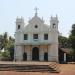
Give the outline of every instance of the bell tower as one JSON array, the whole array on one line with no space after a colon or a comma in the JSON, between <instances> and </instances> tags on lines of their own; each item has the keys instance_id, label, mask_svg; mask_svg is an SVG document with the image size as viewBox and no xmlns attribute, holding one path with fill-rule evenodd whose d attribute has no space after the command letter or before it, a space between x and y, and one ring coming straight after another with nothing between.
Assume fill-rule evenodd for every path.
<instances>
[{"instance_id":1,"label":"bell tower","mask_svg":"<svg viewBox=\"0 0 75 75\"><path fill-rule=\"evenodd\" d=\"M21 18L17 18L16 21L16 31L22 30L24 26L24 20L22 16Z\"/></svg>"},{"instance_id":2,"label":"bell tower","mask_svg":"<svg viewBox=\"0 0 75 75\"><path fill-rule=\"evenodd\" d=\"M56 16L56 17L51 17L51 20L50 20L51 45L50 45L50 51L48 52L48 55L49 57L48 57L48 61L57 61L57 62L60 62L58 61L58 17ZM50 55L50 56L49 55Z\"/></svg>"},{"instance_id":3,"label":"bell tower","mask_svg":"<svg viewBox=\"0 0 75 75\"><path fill-rule=\"evenodd\" d=\"M58 31L58 21L59 23L58 18L57 16L55 17L51 17L50 23L51 25L50 26L51 30L55 30Z\"/></svg>"}]
</instances>

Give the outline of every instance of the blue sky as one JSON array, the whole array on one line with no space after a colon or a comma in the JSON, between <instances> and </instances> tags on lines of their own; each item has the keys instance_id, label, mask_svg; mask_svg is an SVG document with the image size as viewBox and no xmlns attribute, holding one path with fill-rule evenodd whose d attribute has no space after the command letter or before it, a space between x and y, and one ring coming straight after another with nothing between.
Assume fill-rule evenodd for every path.
<instances>
[{"instance_id":1,"label":"blue sky","mask_svg":"<svg viewBox=\"0 0 75 75\"><path fill-rule=\"evenodd\" d=\"M15 21L17 16L21 17L22 15L24 18L26 23L29 19L29 17L31 18L33 17L35 12L34 9L36 7L38 7L39 8L38 13L38 15L41 19L43 15L43 17L45 21L45 23L49 24L50 19L51 15L54 16L56 16L56 14L58 15L59 23L59 30L61 34L62 32L62 35L67 36L71 33L70 32L72 24L74 24L75 22L75 0L0 0L0 34L5 33L3 32L8 32L9 35L14 36L15 30L16 24L15 26Z\"/></svg>"}]
</instances>

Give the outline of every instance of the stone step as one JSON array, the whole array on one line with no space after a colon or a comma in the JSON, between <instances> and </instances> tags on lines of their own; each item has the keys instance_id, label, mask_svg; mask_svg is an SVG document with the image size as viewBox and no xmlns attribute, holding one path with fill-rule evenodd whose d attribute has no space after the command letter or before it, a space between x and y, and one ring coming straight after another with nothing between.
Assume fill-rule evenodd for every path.
<instances>
[{"instance_id":1,"label":"stone step","mask_svg":"<svg viewBox=\"0 0 75 75\"><path fill-rule=\"evenodd\" d=\"M56 68L55 70L55 66L54 68L53 65L31 65L19 64L0 64L0 71L14 71L27 72L43 72L47 71L48 72L53 72L51 73L55 72L54 73L58 72Z\"/></svg>"}]
</instances>

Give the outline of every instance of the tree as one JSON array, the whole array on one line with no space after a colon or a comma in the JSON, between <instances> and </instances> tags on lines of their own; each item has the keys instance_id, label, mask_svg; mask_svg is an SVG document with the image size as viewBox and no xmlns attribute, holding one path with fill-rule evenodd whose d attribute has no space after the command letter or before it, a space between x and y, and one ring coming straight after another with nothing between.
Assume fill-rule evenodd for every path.
<instances>
[{"instance_id":1,"label":"tree","mask_svg":"<svg viewBox=\"0 0 75 75\"><path fill-rule=\"evenodd\" d=\"M5 57L10 57L10 54L8 50L4 51L6 52L2 52L2 56Z\"/></svg>"},{"instance_id":2,"label":"tree","mask_svg":"<svg viewBox=\"0 0 75 75\"><path fill-rule=\"evenodd\" d=\"M7 49L8 41L8 35L6 31L3 36L4 36L3 43L5 49Z\"/></svg>"},{"instance_id":3,"label":"tree","mask_svg":"<svg viewBox=\"0 0 75 75\"><path fill-rule=\"evenodd\" d=\"M72 25L71 35L69 36L75 36L75 24Z\"/></svg>"},{"instance_id":4,"label":"tree","mask_svg":"<svg viewBox=\"0 0 75 75\"><path fill-rule=\"evenodd\" d=\"M72 27L71 33L69 37L70 42L71 44L72 49L73 48L75 54L75 24L73 24Z\"/></svg>"},{"instance_id":5,"label":"tree","mask_svg":"<svg viewBox=\"0 0 75 75\"><path fill-rule=\"evenodd\" d=\"M67 37L61 36L61 34L58 38L59 43L59 47L61 47L65 48L70 47L70 45Z\"/></svg>"},{"instance_id":6,"label":"tree","mask_svg":"<svg viewBox=\"0 0 75 75\"><path fill-rule=\"evenodd\" d=\"M10 53L10 60L12 61L14 58L14 45L11 45L9 49L8 49Z\"/></svg>"},{"instance_id":7,"label":"tree","mask_svg":"<svg viewBox=\"0 0 75 75\"><path fill-rule=\"evenodd\" d=\"M3 35L0 35L0 49L2 49L4 45L3 44L3 38L4 40Z\"/></svg>"},{"instance_id":8,"label":"tree","mask_svg":"<svg viewBox=\"0 0 75 75\"><path fill-rule=\"evenodd\" d=\"M73 58L75 62L75 23L74 25L73 23L72 28L69 38L69 42L70 40L71 47L73 50L73 52L74 58Z\"/></svg>"},{"instance_id":9,"label":"tree","mask_svg":"<svg viewBox=\"0 0 75 75\"><path fill-rule=\"evenodd\" d=\"M14 57L14 40L15 42L14 37L13 39L10 35L9 37L6 31L4 34L0 35L0 49L4 48L5 52L3 54L2 52L2 57L6 58L4 57L6 57L11 59L12 61ZM10 57L8 57L8 56L9 56Z\"/></svg>"},{"instance_id":10,"label":"tree","mask_svg":"<svg viewBox=\"0 0 75 75\"><path fill-rule=\"evenodd\" d=\"M9 37L9 44L7 45L9 45L8 49L10 53L10 59L13 60L14 58L14 41L15 41L10 35Z\"/></svg>"}]
</instances>

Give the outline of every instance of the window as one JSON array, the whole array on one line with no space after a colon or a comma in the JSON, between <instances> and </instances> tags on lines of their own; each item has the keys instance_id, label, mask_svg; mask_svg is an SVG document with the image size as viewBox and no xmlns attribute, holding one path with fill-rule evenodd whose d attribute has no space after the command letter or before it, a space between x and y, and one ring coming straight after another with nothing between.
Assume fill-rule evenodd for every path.
<instances>
[{"instance_id":1,"label":"window","mask_svg":"<svg viewBox=\"0 0 75 75\"><path fill-rule=\"evenodd\" d=\"M33 34L33 39L38 39L38 34Z\"/></svg>"},{"instance_id":2,"label":"window","mask_svg":"<svg viewBox=\"0 0 75 75\"><path fill-rule=\"evenodd\" d=\"M44 60L47 61L48 61L48 53L46 51L44 54Z\"/></svg>"},{"instance_id":3,"label":"window","mask_svg":"<svg viewBox=\"0 0 75 75\"><path fill-rule=\"evenodd\" d=\"M20 25L18 25L18 29L20 29Z\"/></svg>"},{"instance_id":4,"label":"window","mask_svg":"<svg viewBox=\"0 0 75 75\"><path fill-rule=\"evenodd\" d=\"M48 40L48 34L44 34L44 40Z\"/></svg>"},{"instance_id":5,"label":"window","mask_svg":"<svg viewBox=\"0 0 75 75\"><path fill-rule=\"evenodd\" d=\"M26 34L24 34L24 40L27 40L28 39L28 35Z\"/></svg>"},{"instance_id":6,"label":"window","mask_svg":"<svg viewBox=\"0 0 75 75\"><path fill-rule=\"evenodd\" d=\"M36 26L35 24L35 28L38 28L37 24Z\"/></svg>"},{"instance_id":7,"label":"window","mask_svg":"<svg viewBox=\"0 0 75 75\"><path fill-rule=\"evenodd\" d=\"M57 24L53 23L53 28L55 28L55 25Z\"/></svg>"},{"instance_id":8,"label":"window","mask_svg":"<svg viewBox=\"0 0 75 75\"><path fill-rule=\"evenodd\" d=\"M27 60L27 53L25 52L24 51L23 58L24 61Z\"/></svg>"}]
</instances>

